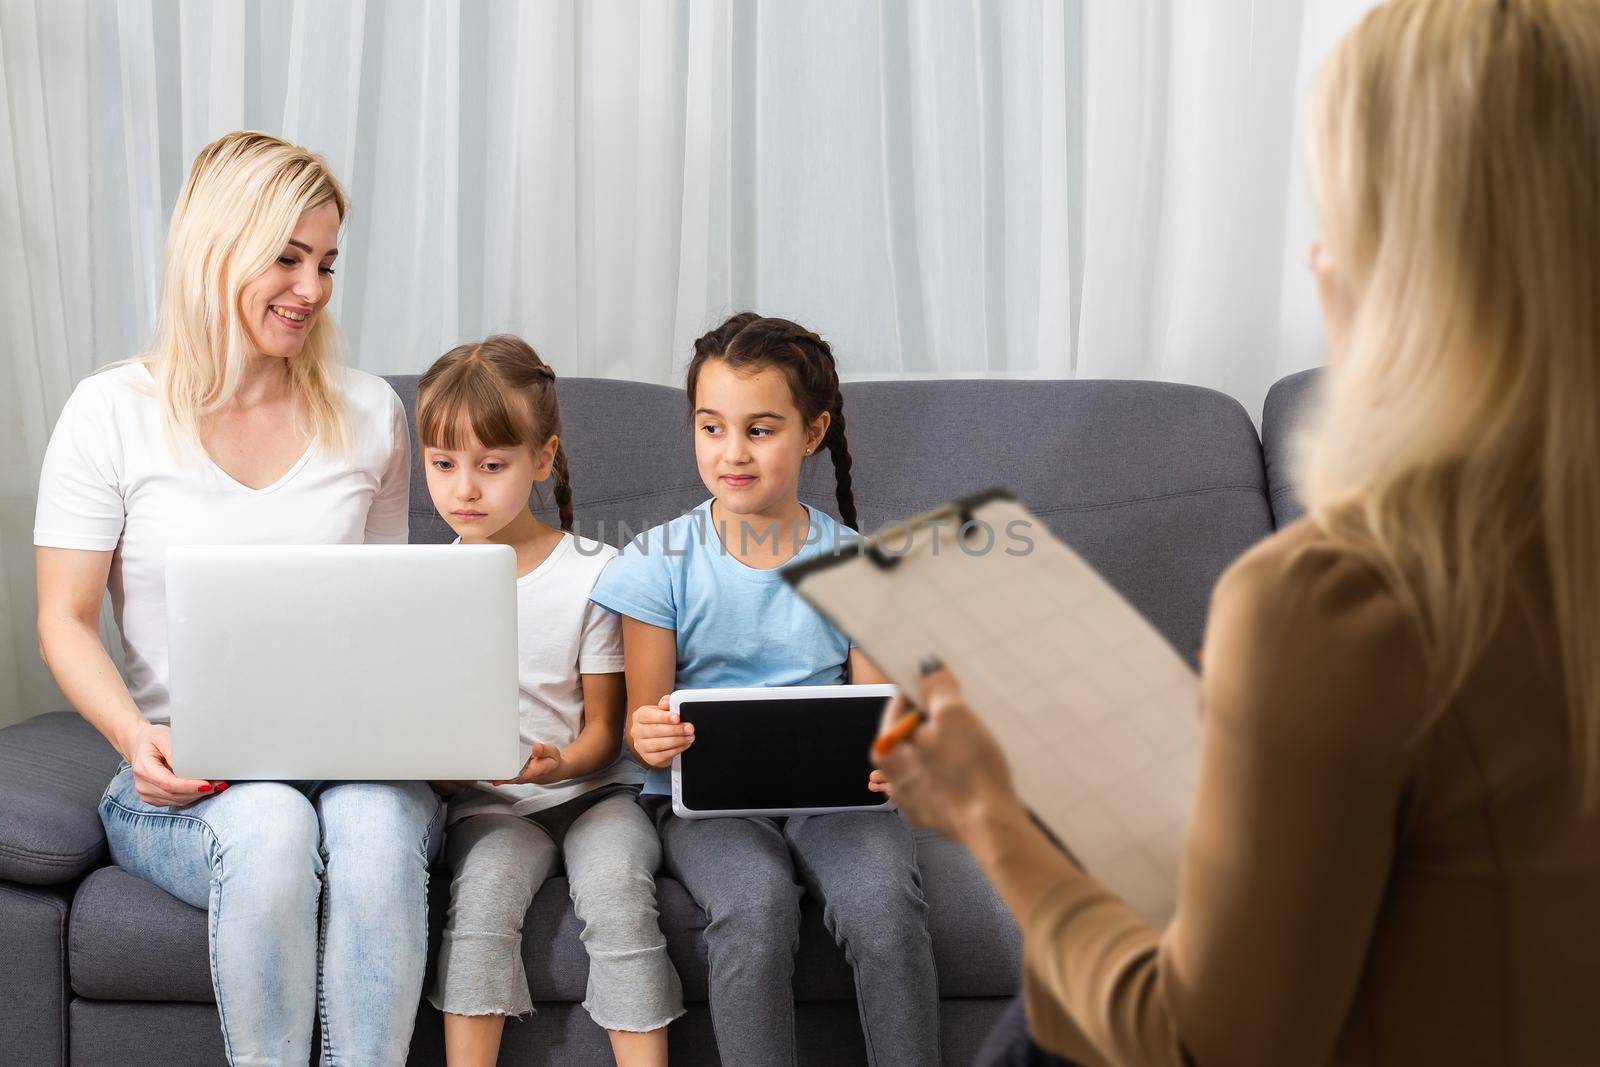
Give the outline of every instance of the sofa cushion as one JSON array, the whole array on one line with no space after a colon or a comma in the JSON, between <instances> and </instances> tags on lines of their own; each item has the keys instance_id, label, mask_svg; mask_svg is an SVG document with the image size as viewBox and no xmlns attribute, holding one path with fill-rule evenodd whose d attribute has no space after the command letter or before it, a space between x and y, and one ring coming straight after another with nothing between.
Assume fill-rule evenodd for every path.
<instances>
[{"instance_id":1,"label":"sofa cushion","mask_svg":"<svg viewBox=\"0 0 1600 1067\"><path fill-rule=\"evenodd\" d=\"M1020 989L1022 951L1021 936L999 896L964 846L929 831L916 831L918 853L942 998L981 998L1014 996Z\"/></svg>"},{"instance_id":2,"label":"sofa cushion","mask_svg":"<svg viewBox=\"0 0 1600 1067\"><path fill-rule=\"evenodd\" d=\"M71 1004L71 1039L75 1062L133 1067L168 1067L172 1064L221 1064L225 1057L216 1011L210 1005L92 1001L78 998ZM497 1062L505 1067L608 1067L615 1062L608 1039L578 1003L540 1003L536 1015L507 1024ZM867 1063L855 1006L839 1002L801 1002L796 1011L797 1044L800 1063L850 1067ZM973 1063L981 1043L1011 1002L1005 999L944 1000L939 1022L944 1063ZM670 1057L673 1067L714 1067L718 1062L713 1028L706 1005L693 1003L669 1031ZM429 1006L419 1011L407 1063L414 1065L445 1065L441 1016ZM30 1065L43 1061L16 1059Z\"/></svg>"},{"instance_id":3,"label":"sofa cushion","mask_svg":"<svg viewBox=\"0 0 1600 1067\"><path fill-rule=\"evenodd\" d=\"M73 990L80 996L103 1000L212 1001L205 913L113 865L94 871L83 883L74 899L68 947ZM917 841L942 996L1008 997L1019 989L1020 938L1016 928L964 848L930 833L918 832ZM578 1002L584 998L588 964L579 936L582 928L570 905L566 878L554 877L541 888L526 919L525 930L540 936L524 938L524 962L534 1002ZM705 1000L708 972L703 932L706 918L675 878L658 877L658 906L670 953L690 1001ZM801 945L796 961L795 992L800 1001L853 1000L855 988L849 967L823 926L820 909L809 898L803 906ZM448 896L448 879L437 872L431 882L430 960L435 959Z\"/></svg>"},{"instance_id":4,"label":"sofa cushion","mask_svg":"<svg viewBox=\"0 0 1600 1067\"><path fill-rule=\"evenodd\" d=\"M46 713L0 731L0 880L39 885L61 884L77 878L96 864L104 854L105 838L97 806L120 761L117 754L89 723L72 711Z\"/></svg>"},{"instance_id":5,"label":"sofa cushion","mask_svg":"<svg viewBox=\"0 0 1600 1067\"><path fill-rule=\"evenodd\" d=\"M75 998L70 1006L72 1063L124 1067L170 1067L177 1064L217 1065L226 1063L226 1051L218 1015L212 1004L144 1003L109 1003Z\"/></svg>"},{"instance_id":6,"label":"sofa cushion","mask_svg":"<svg viewBox=\"0 0 1600 1067\"><path fill-rule=\"evenodd\" d=\"M108 866L96 870L85 879L74 896L68 940L69 971L74 992L81 997L110 1000L213 1002L205 913L117 866Z\"/></svg>"},{"instance_id":7,"label":"sofa cushion","mask_svg":"<svg viewBox=\"0 0 1600 1067\"><path fill-rule=\"evenodd\" d=\"M1293 487L1291 466L1293 437L1299 419L1304 415L1320 376L1320 369L1315 368L1286 376L1271 387L1264 403L1262 422L1263 457L1275 524L1280 529L1304 515L1304 507Z\"/></svg>"}]
</instances>

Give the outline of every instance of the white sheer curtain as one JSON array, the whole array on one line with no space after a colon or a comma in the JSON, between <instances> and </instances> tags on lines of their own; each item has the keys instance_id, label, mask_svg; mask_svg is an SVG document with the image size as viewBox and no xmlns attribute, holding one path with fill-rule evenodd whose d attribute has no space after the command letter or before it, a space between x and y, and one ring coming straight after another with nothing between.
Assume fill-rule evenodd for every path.
<instances>
[{"instance_id":1,"label":"white sheer curtain","mask_svg":"<svg viewBox=\"0 0 1600 1067\"><path fill-rule=\"evenodd\" d=\"M830 337L847 377L967 375L1145 377L1193 382L1231 392L1254 414L1271 380L1319 359L1320 331L1300 259L1313 230L1298 164L1300 100L1312 69L1371 0L807 0L543 0L458 3L421 0L0 0L0 339L0 709L0 725L62 704L35 654L31 529L35 484L48 431L74 383L100 365L136 352L149 334L164 229L189 161L206 141L234 127L263 128L323 151L354 197L334 302L357 365L378 372L418 371L453 343L504 329L528 336L562 372L676 382L692 338L728 311L749 307L798 319Z\"/></svg>"}]
</instances>

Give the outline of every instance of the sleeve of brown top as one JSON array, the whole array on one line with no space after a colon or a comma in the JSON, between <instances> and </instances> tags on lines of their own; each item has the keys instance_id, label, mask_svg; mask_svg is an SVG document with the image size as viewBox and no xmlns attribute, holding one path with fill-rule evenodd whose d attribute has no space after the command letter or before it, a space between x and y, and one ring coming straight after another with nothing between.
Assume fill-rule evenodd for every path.
<instances>
[{"instance_id":1,"label":"sleeve of brown top","mask_svg":"<svg viewBox=\"0 0 1600 1067\"><path fill-rule=\"evenodd\" d=\"M1167 930L1158 931L1091 877L1078 877L1047 893L1024 923L1024 997L1031 1030L1042 1047L1085 1064L1311 1064L1329 1060L1358 981L1388 876L1408 770L1407 748L1423 710L1418 630L1369 565L1323 542L1304 522L1252 551L1225 575L1212 598L1202 688L1204 732L1198 788L1181 869L1178 908Z\"/></svg>"}]
</instances>

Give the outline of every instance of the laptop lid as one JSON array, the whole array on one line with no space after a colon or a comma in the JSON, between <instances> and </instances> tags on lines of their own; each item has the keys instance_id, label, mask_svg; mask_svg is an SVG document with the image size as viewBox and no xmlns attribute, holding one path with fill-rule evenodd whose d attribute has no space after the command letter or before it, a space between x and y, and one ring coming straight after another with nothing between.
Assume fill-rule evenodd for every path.
<instances>
[{"instance_id":1,"label":"laptop lid","mask_svg":"<svg viewBox=\"0 0 1600 1067\"><path fill-rule=\"evenodd\" d=\"M519 766L515 552L507 546L377 545L299 546L173 546L166 557L173 766L179 776L234 780L482 779L515 776Z\"/></svg>"}]
</instances>

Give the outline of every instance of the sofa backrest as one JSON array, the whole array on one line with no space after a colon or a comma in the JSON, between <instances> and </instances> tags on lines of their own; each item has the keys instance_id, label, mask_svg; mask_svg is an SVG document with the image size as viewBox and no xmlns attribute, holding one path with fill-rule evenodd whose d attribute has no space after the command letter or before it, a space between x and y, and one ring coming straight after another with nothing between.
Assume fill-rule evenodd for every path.
<instances>
[{"instance_id":1,"label":"sofa backrest","mask_svg":"<svg viewBox=\"0 0 1600 1067\"><path fill-rule=\"evenodd\" d=\"M1264 403L1262 423L1262 437L1264 464L1275 526L1281 528L1295 521L1304 514L1304 508L1292 485L1291 458L1293 435L1299 420L1308 408L1321 375L1320 369L1314 368L1286 376L1271 387Z\"/></svg>"},{"instance_id":2,"label":"sofa backrest","mask_svg":"<svg viewBox=\"0 0 1600 1067\"><path fill-rule=\"evenodd\" d=\"M1168 383L1090 381L938 380L847 383L844 404L859 525L868 532L967 494L996 486L1008 487L1056 533L1095 566L1190 659L1199 646L1211 588L1224 567L1273 528L1260 445L1252 421L1236 401L1210 390ZM578 532L612 543L690 509L709 495L696 474L686 401L680 389L618 380L567 378L558 380ZM413 542L447 542L452 533L432 510L417 456L413 459L411 534ZM803 500L837 516L832 462L824 451L808 462L800 490ZM414 421L415 376L390 377ZM548 498L539 516L553 522Z\"/></svg>"}]
</instances>

